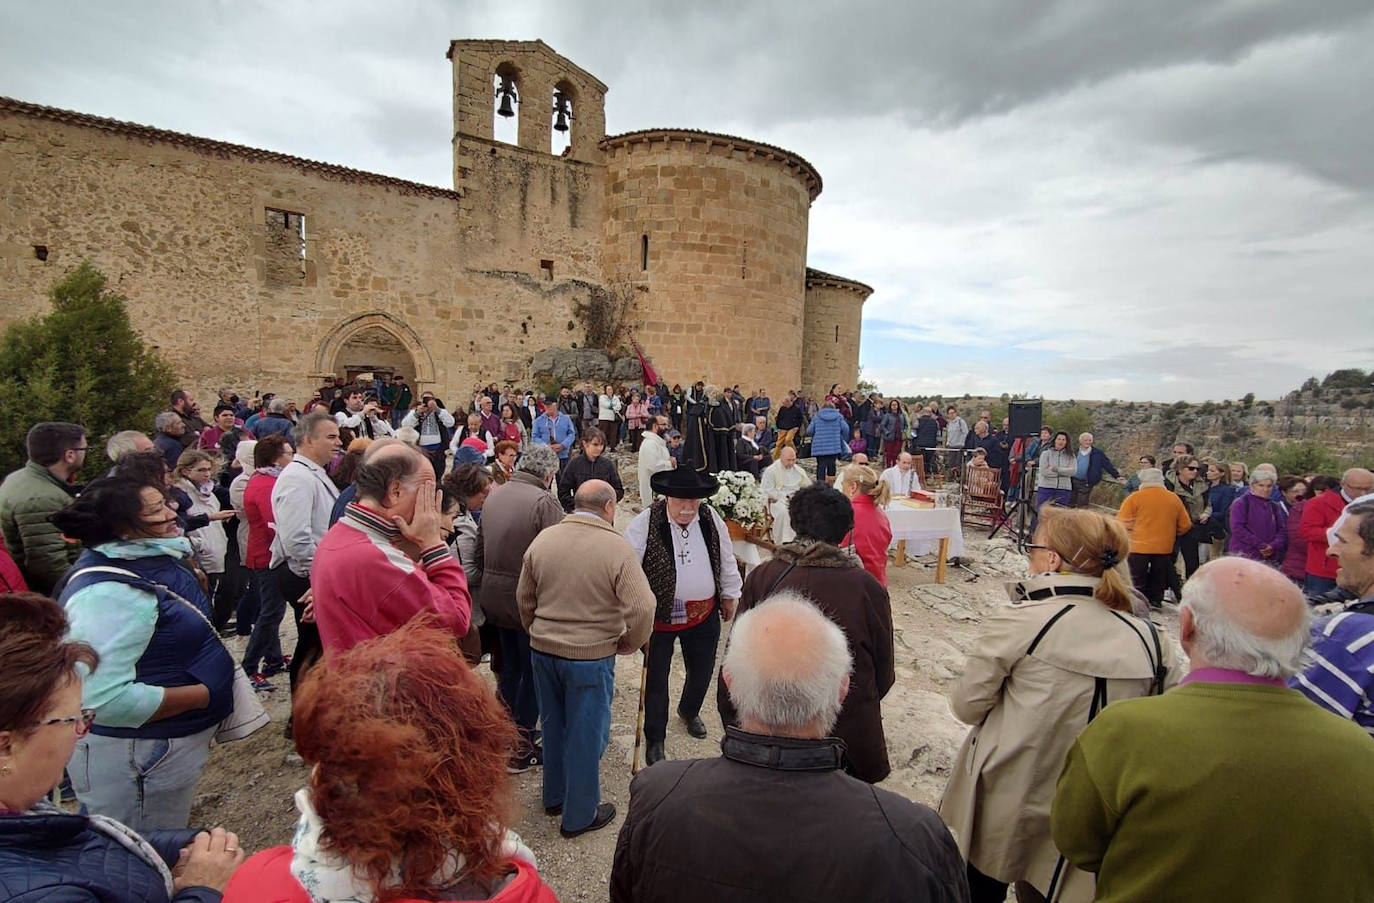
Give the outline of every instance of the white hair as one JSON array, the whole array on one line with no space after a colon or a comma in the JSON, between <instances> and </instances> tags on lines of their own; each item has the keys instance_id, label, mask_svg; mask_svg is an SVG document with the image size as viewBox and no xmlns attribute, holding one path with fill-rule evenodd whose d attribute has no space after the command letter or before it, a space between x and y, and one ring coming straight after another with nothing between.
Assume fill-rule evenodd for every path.
<instances>
[{"instance_id":1,"label":"white hair","mask_svg":"<svg viewBox=\"0 0 1374 903\"><path fill-rule=\"evenodd\" d=\"M111 461L118 462L124 455L137 451L137 441L140 437L147 439L146 434L136 430L123 430L112 435L107 442L106 451L108 457Z\"/></svg>"},{"instance_id":2,"label":"white hair","mask_svg":"<svg viewBox=\"0 0 1374 903\"><path fill-rule=\"evenodd\" d=\"M412 427L402 426L395 431L395 438L408 445L414 446L418 446L420 435L418 431Z\"/></svg>"},{"instance_id":3,"label":"white hair","mask_svg":"<svg viewBox=\"0 0 1374 903\"><path fill-rule=\"evenodd\" d=\"M559 458L549 445L533 445L523 453L516 465L516 471L530 474L542 480L547 480L551 474L556 473L559 468Z\"/></svg>"},{"instance_id":4,"label":"white hair","mask_svg":"<svg viewBox=\"0 0 1374 903\"><path fill-rule=\"evenodd\" d=\"M722 667L729 675L729 693L741 717L751 719L773 729L796 730L818 727L825 734L833 727L841 708L841 689L853 666L844 632L813 603L796 591L783 591L773 595L738 618L732 632ZM788 657L786 668L776 669L781 657L762 651L771 646L770 625L780 620L790 620L805 629L801 632L806 648L804 654Z\"/></svg>"},{"instance_id":5,"label":"white hair","mask_svg":"<svg viewBox=\"0 0 1374 903\"><path fill-rule=\"evenodd\" d=\"M1253 484L1267 480L1276 482L1278 478L1277 472L1273 465L1267 464L1261 464L1256 466L1249 476L1249 484Z\"/></svg>"},{"instance_id":6,"label":"white hair","mask_svg":"<svg viewBox=\"0 0 1374 903\"><path fill-rule=\"evenodd\" d=\"M747 423L742 425L741 430L742 435L753 435L756 431L756 427L752 424Z\"/></svg>"},{"instance_id":7,"label":"white hair","mask_svg":"<svg viewBox=\"0 0 1374 903\"><path fill-rule=\"evenodd\" d=\"M175 421L180 419L179 415L173 411L165 411L157 414L154 419L154 426L157 431L162 432Z\"/></svg>"},{"instance_id":8,"label":"white hair","mask_svg":"<svg viewBox=\"0 0 1374 903\"><path fill-rule=\"evenodd\" d=\"M289 400L280 396L275 396L268 402L268 413L284 413L287 409Z\"/></svg>"},{"instance_id":9,"label":"white hair","mask_svg":"<svg viewBox=\"0 0 1374 903\"><path fill-rule=\"evenodd\" d=\"M1230 619L1220 602L1213 570L1202 568L1183 587L1182 605L1191 611L1196 630L1196 639L1201 657L1214 667L1238 670L1255 677L1289 679L1299 670L1301 657L1309 641L1310 612L1305 605L1297 624L1287 635L1275 638L1255 636Z\"/></svg>"}]
</instances>

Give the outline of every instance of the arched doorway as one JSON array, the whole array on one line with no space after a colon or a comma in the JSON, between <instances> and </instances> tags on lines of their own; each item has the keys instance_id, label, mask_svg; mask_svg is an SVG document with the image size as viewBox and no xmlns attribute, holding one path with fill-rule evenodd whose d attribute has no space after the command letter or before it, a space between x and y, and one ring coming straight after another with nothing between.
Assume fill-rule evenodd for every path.
<instances>
[{"instance_id":1,"label":"arched doorway","mask_svg":"<svg viewBox=\"0 0 1374 903\"><path fill-rule=\"evenodd\" d=\"M372 312L354 316L336 326L321 340L316 359L317 376L325 377L342 376L349 379L365 372L403 374L416 390L433 385L435 378L433 360L415 332L400 319L384 312Z\"/></svg>"},{"instance_id":2,"label":"arched doorway","mask_svg":"<svg viewBox=\"0 0 1374 903\"><path fill-rule=\"evenodd\" d=\"M354 333L343 343L336 354L333 372L351 382L357 377L366 373L391 376L398 374L404 375L407 380L415 380L415 362L410 353L396 336L386 330L376 326L369 326Z\"/></svg>"}]
</instances>

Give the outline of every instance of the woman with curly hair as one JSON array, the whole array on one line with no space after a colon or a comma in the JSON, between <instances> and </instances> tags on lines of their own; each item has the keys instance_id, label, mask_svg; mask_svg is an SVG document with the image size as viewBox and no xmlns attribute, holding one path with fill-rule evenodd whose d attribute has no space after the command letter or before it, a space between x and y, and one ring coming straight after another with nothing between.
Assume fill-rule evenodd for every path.
<instances>
[{"instance_id":1,"label":"woman with curly hair","mask_svg":"<svg viewBox=\"0 0 1374 903\"><path fill-rule=\"evenodd\" d=\"M308 785L294 795L300 817L292 843L257 853L240 868L224 892L224 903L315 903L319 901L498 901L502 903L557 903L553 892L538 878L533 855L509 828L515 814L506 765L517 740L514 725L490 686L465 663L450 633L417 621L321 661L298 689L293 713L296 748L311 769Z\"/></svg>"}]
</instances>

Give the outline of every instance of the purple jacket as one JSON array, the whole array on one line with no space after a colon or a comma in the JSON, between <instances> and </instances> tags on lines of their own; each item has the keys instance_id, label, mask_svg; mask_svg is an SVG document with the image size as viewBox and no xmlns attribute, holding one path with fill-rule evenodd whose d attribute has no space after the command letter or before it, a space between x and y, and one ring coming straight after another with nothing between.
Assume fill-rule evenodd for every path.
<instances>
[{"instance_id":1,"label":"purple jacket","mask_svg":"<svg viewBox=\"0 0 1374 903\"><path fill-rule=\"evenodd\" d=\"M1286 514L1278 503L1247 491L1236 499L1229 512L1231 535L1228 553L1278 567L1283 559L1287 544L1286 523ZM1264 558L1259 551L1263 546L1271 546L1274 554L1269 558Z\"/></svg>"}]
</instances>

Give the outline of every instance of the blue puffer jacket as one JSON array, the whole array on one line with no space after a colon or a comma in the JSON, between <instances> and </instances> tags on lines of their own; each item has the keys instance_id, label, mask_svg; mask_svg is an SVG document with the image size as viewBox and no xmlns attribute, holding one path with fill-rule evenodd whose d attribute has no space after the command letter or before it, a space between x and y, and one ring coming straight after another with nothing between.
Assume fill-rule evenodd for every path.
<instances>
[{"instance_id":1,"label":"blue puffer jacket","mask_svg":"<svg viewBox=\"0 0 1374 903\"><path fill-rule=\"evenodd\" d=\"M821 408L807 427L807 434L813 437L811 452L814 456L842 454L845 450L845 443L852 431L842 414L836 408Z\"/></svg>"},{"instance_id":2,"label":"blue puffer jacket","mask_svg":"<svg viewBox=\"0 0 1374 903\"><path fill-rule=\"evenodd\" d=\"M127 903L219 903L222 894L207 887L186 888L170 897L158 870L110 837L91 828L87 817L39 810L25 815L0 816L0 899L14 903ZM144 837L169 867L176 863L180 849L190 843L196 832L192 830L152 831Z\"/></svg>"}]
</instances>

